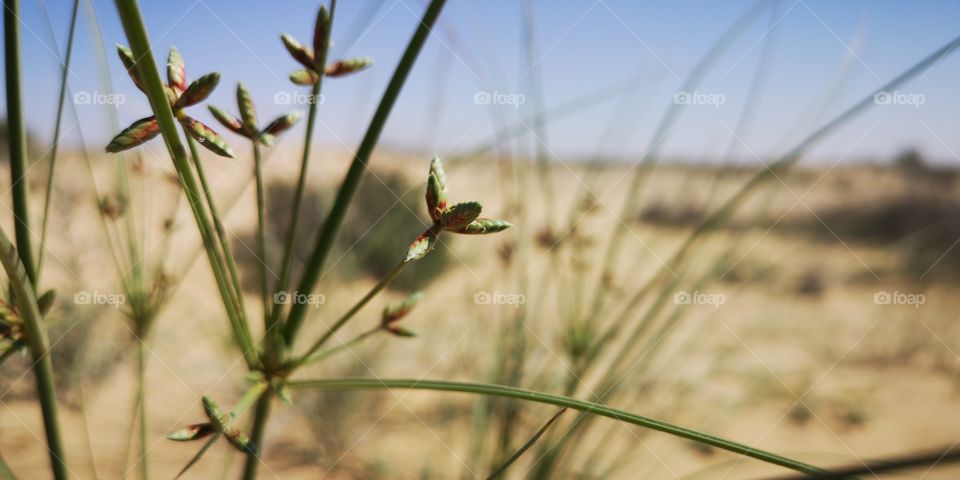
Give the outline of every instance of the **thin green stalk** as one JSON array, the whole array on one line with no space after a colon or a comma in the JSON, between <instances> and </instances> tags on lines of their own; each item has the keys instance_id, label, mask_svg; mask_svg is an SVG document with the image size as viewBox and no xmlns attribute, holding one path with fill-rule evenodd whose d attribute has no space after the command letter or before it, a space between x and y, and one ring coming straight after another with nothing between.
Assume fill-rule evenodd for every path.
<instances>
[{"instance_id":1,"label":"thin green stalk","mask_svg":"<svg viewBox=\"0 0 960 480\"><path fill-rule=\"evenodd\" d=\"M599 314L603 309L606 296L610 289L605 287L619 256L619 252L628 231L628 222L636 215L640 194L652 168L658 162L660 153L670 135L683 110L681 104L674 102L668 108L660 120L652 138L650 147L644 154L642 159L635 169L618 217L621 221L617 222L611 234L607 236L607 243L593 291L593 298L588 314ZM745 12L721 34L691 71L682 84L680 91L692 92L720 57L740 34L756 19L763 8L769 8L764 2L758 2Z\"/></svg>"},{"instance_id":2,"label":"thin green stalk","mask_svg":"<svg viewBox=\"0 0 960 480\"><path fill-rule=\"evenodd\" d=\"M386 89L364 137L351 164L324 225L318 237L297 290L304 293L313 291L327 258L335 242L337 234L367 166L370 157L377 144L385 124L406 80L444 5L447 0L431 0ZM284 337L287 345L292 345L305 316L307 304L294 304L284 327Z\"/></svg>"},{"instance_id":3,"label":"thin green stalk","mask_svg":"<svg viewBox=\"0 0 960 480\"><path fill-rule=\"evenodd\" d=\"M206 213L199 190L177 130L176 123L153 57L140 10L136 0L115 0L117 9L132 51L139 60L137 66L145 84L145 88L153 111L156 115L165 144L171 156L198 227L225 309L230 320L233 333L249 368L254 369L258 364L257 354L246 321L235 308L231 289L227 282L221 267L222 260L213 242L214 232Z\"/></svg>"},{"instance_id":4,"label":"thin green stalk","mask_svg":"<svg viewBox=\"0 0 960 480\"><path fill-rule=\"evenodd\" d=\"M397 389L413 389L468 393L518 399L568 408L610 418L683 438L807 474L821 474L825 470L777 454L761 450L706 433L591 402L503 385L412 379L346 378L315 380L297 380L289 382L289 388L296 389L341 390Z\"/></svg>"},{"instance_id":5,"label":"thin green stalk","mask_svg":"<svg viewBox=\"0 0 960 480\"><path fill-rule=\"evenodd\" d=\"M296 235L301 207L304 194L309 162L312 141L319 101L311 101L308 110L308 117L299 175L293 201L290 218L285 240L283 257L280 276L275 291L286 291L292 266L292 262L296 244ZM329 50L332 27L336 6L336 0L331 0L329 12L329 25L325 32L324 49L320 52L315 52L319 65L326 65ZM320 98L324 75L320 75L317 83L313 85L310 98L315 100ZM282 305L276 302L270 315L272 324L276 324L279 320L282 313Z\"/></svg>"},{"instance_id":6,"label":"thin green stalk","mask_svg":"<svg viewBox=\"0 0 960 480\"><path fill-rule=\"evenodd\" d=\"M495 470L486 479L491 480L501 475L527 451L531 447L538 441L549 428L566 410L566 408L562 408L550 418L518 449L509 457Z\"/></svg>"},{"instance_id":7,"label":"thin green stalk","mask_svg":"<svg viewBox=\"0 0 960 480\"><path fill-rule=\"evenodd\" d=\"M803 477L794 475L778 477L777 480L835 480L852 478L858 475L868 475L875 477L880 474L921 467L927 467L931 469L937 466L960 462L960 450L955 449L956 444L943 450L934 450L926 453L912 454L858 463L851 466L831 469L821 474Z\"/></svg>"},{"instance_id":8,"label":"thin green stalk","mask_svg":"<svg viewBox=\"0 0 960 480\"><path fill-rule=\"evenodd\" d=\"M50 163L46 186L41 229L41 238L38 252L37 269L37 276L41 276L43 263L45 256L45 248L48 230L49 213L53 188L57 156L61 131L61 125L66 96L70 62L71 60L80 0L74 0L72 11L65 56L61 72L61 79L54 130L54 135L50 155Z\"/></svg>"},{"instance_id":9,"label":"thin green stalk","mask_svg":"<svg viewBox=\"0 0 960 480\"><path fill-rule=\"evenodd\" d=\"M10 288L25 328L27 341L34 363L32 369L35 375L37 394L39 399L53 476L57 480L64 480L69 477L59 424L58 410L51 358L49 354L49 342L36 299L35 291L17 251L3 230L0 228L0 260L7 275Z\"/></svg>"},{"instance_id":10,"label":"thin green stalk","mask_svg":"<svg viewBox=\"0 0 960 480\"><path fill-rule=\"evenodd\" d=\"M232 248L216 204L212 189L208 183L195 140L189 135L185 127L183 129L197 175L213 221L214 231L218 239L224 261L234 292L237 308L243 318L248 318L243 300L243 292L235 262Z\"/></svg>"},{"instance_id":11,"label":"thin green stalk","mask_svg":"<svg viewBox=\"0 0 960 480\"><path fill-rule=\"evenodd\" d=\"M6 97L11 185L15 230L16 245L26 274L32 285L36 285L36 273L31 242L31 233L29 227L29 183L26 178L27 164L27 145L23 111L21 80L19 0L4 0L4 32Z\"/></svg>"},{"instance_id":12,"label":"thin green stalk","mask_svg":"<svg viewBox=\"0 0 960 480\"><path fill-rule=\"evenodd\" d=\"M328 329L295 364L297 366L301 365L313 354L319 350L323 345L367 304L370 300L391 283L394 278L402 271L409 262L405 261L401 261L389 274L378 282L367 294L345 313L332 325Z\"/></svg>"},{"instance_id":13,"label":"thin green stalk","mask_svg":"<svg viewBox=\"0 0 960 480\"><path fill-rule=\"evenodd\" d=\"M265 331L268 336L273 334L271 318L270 296L269 291L270 286L268 281L267 270L266 233L265 193L262 168L262 159L258 141L253 141L254 165L254 175L256 190L257 214L257 251L261 289L262 312L265 323Z\"/></svg>"},{"instance_id":14,"label":"thin green stalk","mask_svg":"<svg viewBox=\"0 0 960 480\"><path fill-rule=\"evenodd\" d=\"M140 453L138 461L141 480L148 480L148 462L147 457L148 449L147 445L148 433L146 407L146 381L145 377L146 369L146 346L143 339L138 339L138 346L137 350L138 358L138 395L139 399L138 404L139 426L139 445Z\"/></svg>"},{"instance_id":15,"label":"thin green stalk","mask_svg":"<svg viewBox=\"0 0 960 480\"><path fill-rule=\"evenodd\" d=\"M256 478L257 470L262 452L263 436L270 410L272 395L268 392L263 392L259 397L256 406L254 417L254 423L251 430L250 436L250 440L254 446L255 452L248 453L245 460L243 476L243 480L252 480Z\"/></svg>"},{"instance_id":16,"label":"thin green stalk","mask_svg":"<svg viewBox=\"0 0 960 480\"><path fill-rule=\"evenodd\" d=\"M378 333L382 330L381 327L377 326L358 335L352 339L345 342L340 345L308 357L306 355L300 364L300 366L318 362L330 357L342 351L350 348L360 343L364 340Z\"/></svg>"}]
</instances>

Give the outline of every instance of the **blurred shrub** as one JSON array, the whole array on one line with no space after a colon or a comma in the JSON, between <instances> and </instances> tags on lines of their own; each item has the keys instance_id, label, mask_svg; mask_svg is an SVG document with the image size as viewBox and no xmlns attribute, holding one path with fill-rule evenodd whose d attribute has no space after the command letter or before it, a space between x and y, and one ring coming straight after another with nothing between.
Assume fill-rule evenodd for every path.
<instances>
[{"instance_id":1,"label":"blurred shrub","mask_svg":"<svg viewBox=\"0 0 960 480\"><path fill-rule=\"evenodd\" d=\"M423 206L423 186L395 173L371 172L360 184L339 235L337 247L328 258L327 269L340 278L353 279L366 275L378 279L389 273L404 256L409 245L427 226L428 219ZM295 183L272 183L267 187L268 249L271 253L269 264L278 276L281 257L295 190ZM294 279L298 279L303 265L308 261L310 252L328 211L332 195L326 196L308 185L304 194L293 264ZM450 243L452 236L446 236L433 253L406 268L392 283L391 288L406 291L421 289L442 271L449 258L446 246ZM258 290L255 250L256 241L254 231L239 238L235 249L243 274L244 288L252 292Z\"/></svg>"}]
</instances>

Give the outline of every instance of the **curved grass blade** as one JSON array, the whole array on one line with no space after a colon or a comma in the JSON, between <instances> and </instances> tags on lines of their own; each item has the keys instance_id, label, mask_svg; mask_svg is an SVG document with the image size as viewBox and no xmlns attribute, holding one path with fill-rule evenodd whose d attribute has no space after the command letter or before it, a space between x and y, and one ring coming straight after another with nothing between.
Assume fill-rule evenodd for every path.
<instances>
[{"instance_id":1,"label":"curved grass blade","mask_svg":"<svg viewBox=\"0 0 960 480\"><path fill-rule=\"evenodd\" d=\"M956 449L956 444L943 450L935 450L931 452L898 456L879 460L869 461L851 466L831 469L821 474L811 475L796 475L777 477L777 480L835 480L853 478L858 475L869 475L873 477L878 475L896 471L922 467L934 468L934 467L960 461L960 449Z\"/></svg>"},{"instance_id":2,"label":"curved grass blade","mask_svg":"<svg viewBox=\"0 0 960 480\"><path fill-rule=\"evenodd\" d=\"M32 370L35 374L37 395L39 399L53 476L57 480L64 480L70 477L65 457L59 425L58 410L49 345L46 329L43 324L33 287L15 247L0 228L0 261L7 275L10 288L13 294L27 334L27 341L34 363Z\"/></svg>"},{"instance_id":3,"label":"curved grass blade","mask_svg":"<svg viewBox=\"0 0 960 480\"><path fill-rule=\"evenodd\" d=\"M549 428L568 408L563 408L558 411L517 450L499 467L487 477L487 480L491 480L498 477L510 467L514 463L531 447L536 443Z\"/></svg>"},{"instance_id":4,"label":"curved grass blade","mask_svg":"<svg viewBox=\"0 0 960 480\"><path fill-rule=\"evenodd\" d=\"M412 389L467 393L511 398L559 406L597 415L655 430L697 442L811 475L825 473L823 469L770 452L765 451L706 433L591 402L503 385L415 379L343 378L335 379L307 380L290 381L287 385L292 389L348 390L391 389Z\"/></svg>"},{"instance_id":5,"label":"curved grass blade","mask_svg":"<svg viewBox=\"0 0 960 480\"><path fill-rule=\"evenodd\" d=\"M67 83L74 42L79 6L79 0L74 0L65 54L62 66L56 117L55 116L54 134L50 154L50 163L45 190L45 195L41 225L41 237L38 251L37 268L37 276L40 277L44 261L50 209L59 143L61 134L62 121L67 91Z\"/></svg>"}]
</instances>

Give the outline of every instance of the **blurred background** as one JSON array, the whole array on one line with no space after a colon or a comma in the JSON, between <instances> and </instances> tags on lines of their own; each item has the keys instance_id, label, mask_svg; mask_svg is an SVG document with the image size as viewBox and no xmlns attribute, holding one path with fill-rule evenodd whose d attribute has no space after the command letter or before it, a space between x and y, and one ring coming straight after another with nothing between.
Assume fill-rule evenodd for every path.
<instances>
[{"instance_id":1,"label":"blurred background","mask_svg":"<svg viewBox=\"0 0 960 480\"><path fill-rule=\"evenodd\" d=\"M847 465L907 452L950 448L960 442L960 333L956 321L960 244L958 60L946 49L960 32L960 4L949 1L744 1L449 1L391 115L316 294L320 300L304 329L314 336L392 269L413 238L429 225L422 196L431 157L444 158L452 200L479 200L489 216L510 220L516 227L490 238L446 237L436 251L407 270L333 342L341 344L376 323L383 304L417 290L426 295L406 323L420 334L416 339L374 337L305 372L301 378L356 376L435 378L493 382L570 395L706 431L819 465ZM234 346L193 222L160 139L118 157L101 153L113 135L151 110L116 58L114 45L127 43L112 1L81 1L53 198L47 281L59 291L51 335L73 472L77 478L135 478L136 329L130 326L129 251L147 265L145 295L157 299L156 325L148 343L149 469L160 478L173 477L197 449L163 440L165 433L204 418L198 399L206 393L231 404L244 391L244 366ZM554 408L452 394L398 391L295 394L294 403L276 408L262 456L263 478L483 478L555 413ZM278 39L283 32L309 43L318 2L175 1L141 5L158 59L174 44L185 58L188 78L220 71L222 83L206 102L234 112L237 81L251 90L262 120L309 107L310 97L286 78L297 66ZM323 85L295 266L298 271L404 47L427 4L418 0L362 0L337 4L331 58L372 56L371 69ZM639 428L567 412L507 475L512 478L766 478L783 470ZM71 2L27 1L22 5L23 68L34 212L42 211L64 48L70 22ZM251 311L258 311L252 159L246 140L223 130L202 106L189 113L220 131L238 154L231 160L201 152L237 255ZM27 359L14 357L0 369L0 452L24 479L50 475ZM269 264L278 268L305 134L301 123L266 151ZM233 478L242 459L225 445L217 445L184 478ZM938 465L889 478L956 478L960 469ZM911 81L888 88L887 83L909 70Z\"/></svg>"}]
</instances>

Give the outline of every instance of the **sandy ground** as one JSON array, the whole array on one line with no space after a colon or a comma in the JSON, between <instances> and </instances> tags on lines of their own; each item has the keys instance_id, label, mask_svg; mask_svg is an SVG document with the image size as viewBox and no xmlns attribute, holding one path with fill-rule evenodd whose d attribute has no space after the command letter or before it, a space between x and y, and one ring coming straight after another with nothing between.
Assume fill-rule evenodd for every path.
<instances>
[{"instance_id":1,"label":"sandy ground","mask_svg":"<svg viewBox=\"0 0 960 480\"><path fill-rule=\"evenodd\" d=\"M716 233L696 248L689 272L705 271L732 243L741 242L723 275L698 292L724 296L723 305L680 305L684 318L646 368L623 376L630 387L610 405L699 429L818 464L835 465L960 442L958 302L950 281L922 281L899 271L892 247L812 238L769 227L776 220L787 223L853 198L865 202L911 188L910 182L893 172L866 168L800 171L754 196L734 221L752 218L750 212L770 211L766 224ZM617 217L629 179L623 167L604 168L593 174L579 167L557 166L551 170L557 194L556 218L563 218L585 182L598 198L598 208L582 221L583 255L589 268L553 270L551 253L532 242L547 213L537 180L526 181L525 196L531 207L530 227L493 237L458 239L449 244L452 258L443 276L431 284L411 321L421 336L405 341L377 338L299 377L380 376L486 380L501 327L514 321L515 306L477 305L473 296L479 292L517 293L517 271L527 283L529 373L545 372L548 386L566 374L559 324L572 300L591 292L571 290L580 278L591 290L607 233L622 219L629 228L612 286L612 304L620 305L660 267L690 231ZM440 478L485 476L486 469L469 468L471 398L463 395L395 391L342 394L296 393L293 406L276 404L263 454L262 478ZM244 365L230 343L228 329L204 257L183 278L149 340L148 396L151 474L156 478L172 478L200 446L164 441L164 433L203 419L199 397L209 394L229 406L244 389ZM71 469L77 478L137 478L125 455L132 436L135 354L121 351L118 364L70 387L71 406L62 410ZM116 293L116 275L96 212L87 168L74 158L64 163L52 231L49 281L67 304L79 288ZM603 420L589 431L584 451L604 436L628 452L611 478L755 478L783 471L724 453L694 448L684 441ZM49 477L38 408L27 393L0 397L0 452L22 479ZM447 171L453 200L480 200L491 215L508 216L514 186L501 178L499 166L491 160L449 165ZM656 171L644 192L643 204L698 204L709 187L713 174L672 167ZM87 342L89 352L117 352L128 332L122 316L112 307L85 305L62 341L84 329L96 329ZM139 215L154 229L145 236L148 244L158 243L160 223L173 198L162 159L146 156L147 178L134 177L131 184L150 194ZM341 281L332 276L319 287L326 300L304 330L315 332L359 298L376 279ZM215 446L185 478L236 478L241 459L225 444ZM221 198L230 198L249 173L249 159L209 159L208 167ZM168 262L174 272L191 261L197 242L189 213L181 207ZM328 187L342 176L348 154L330 149L317 157L310 182ZM375 157L376 172L400 171L418 183L424 177L429 159L385 154ZM247 189L230 215L226 227L237 235L251 231L254 217L252 190ZM0 391L30 392L24 361L6 363ZM877 305L873 295L882 291L925 294L924 305ZM290 178L297 156L282 151L272 155L268 169L273 179ZM499 261L498 248L519 241L530 245L524 266ZM377 299L338 340L373 324L386 300ZM742 172L723 175L716 196L728 196L748 177ZM532 432L553 410L532 406L522 418ZM957 478L960 469L939 468L901 478ZM104 186L111 176L107 160L98 159L97 180ZM804 294L797 286L812 274L819 280L816 292ZM245 299L251 312L260 311L254 294ZM530 465L522 461L512 473L520 478ZM525 380L524 386L540 387L540 378ZM588 384L579 393L585 399L594 393Z\"/></svg>"}]
</instances>

